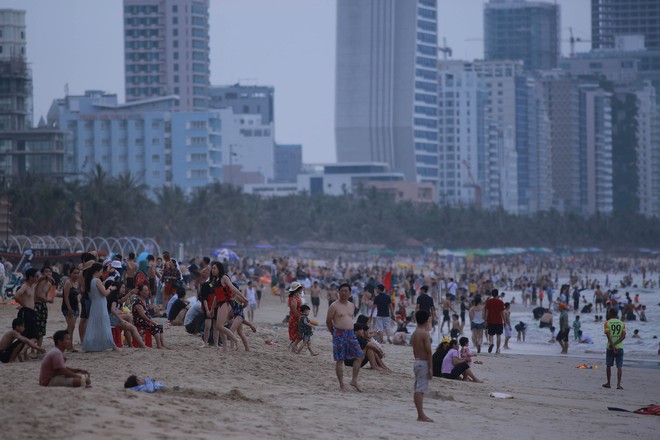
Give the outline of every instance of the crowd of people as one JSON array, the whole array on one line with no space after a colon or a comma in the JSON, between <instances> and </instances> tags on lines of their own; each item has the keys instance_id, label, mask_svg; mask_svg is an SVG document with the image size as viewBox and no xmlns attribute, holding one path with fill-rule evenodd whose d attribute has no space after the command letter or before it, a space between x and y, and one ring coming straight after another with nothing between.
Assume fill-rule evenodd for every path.
<instances>
[{"instance_id":1,"label":"crowd of people","mask_svg":"<svg viewBox=\"0 0 660 440\"><path fill-rule=\"evenodd\" d=\"M582 333L579 315L569 326L568 311L593 307L581 294L587 288L594 288L594 311L605 311L609 319L604 324L604 333L608 336L607 383L610 387L610 369L615 363L618 369L617 387L621 387L622 342L625 337L625 320L636 314L644 321L646 308L626 293L624 299L606 277L604 290L589 274L602 270L627 269L643 273L644 284L652 283L660 268L652 264L640 265L637 260L610 261L574 258L512 257L470 264L442 260L424 261L420 271L415 263L394 266L384 261L362 262L339 260L326 265L284 256L266 261L253 259L219 262L206 257L193 259L184 264L165 253L137 262L134 254L103 259L95 252L84 252L79 263L44 264L40 271L29 267L13 298L20 307L11 329L0 338L0 361L22 361L42 355L48 320L48 305L61 295L61 309L67 328L53 335L54 348L43 358L39 383L45 386L92 386L87 372L66 367L65 350L77 351L73 342L76 332L83 352L119 350L127 346L146 348L154 343L157 349L167 349L163 318L171 325L183 325L188 333L201 335L202 347L227 351L240 348L250 349L244 326L256 331L253 321L266 285L286 306L289 342L288 349L297 354L307 351L313 356L318 355L312 342L323 297L327 302L326 327L332 338L336 374L340 389L345 391L344 367L351 368L350 387L362 392L358 380L360 369L369 364L373 370L386 371L384 344L410 345L414 355L414 401L420 421L433 421L423 412L423 397L433 376L481 383L473 367L485 344L489 353L506 350L514 328L523 342L528 325L522 321L512 327L510 309L515 297L508 302L502 289L520 289L523 307L532 307L534 316L552 331L551 340L558 342L567 354L570 329L574 330L574 338L582 342L590 338ZM562 285L554 298L560 271L570 270L570 283ZM560 312L558 333L552 323L553 304ZM442 339L433 352L431 336L437 327ZM468 321L473 351L465 334ZM145 385L136 379L128 382L135 386ZM632 283L632 277L622 279L621 284ZM408 326L416 329L409 335Z\"/></svg>"}]
</instances>

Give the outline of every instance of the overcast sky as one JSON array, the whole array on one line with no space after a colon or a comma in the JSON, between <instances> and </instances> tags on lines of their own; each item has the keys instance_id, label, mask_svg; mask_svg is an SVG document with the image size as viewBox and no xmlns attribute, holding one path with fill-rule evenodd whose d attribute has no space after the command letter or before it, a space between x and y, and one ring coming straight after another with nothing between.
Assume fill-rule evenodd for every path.
<instances>
[{"instance_id":1,"label":"overcast sky","mask_svg":"<svg viewBox=\"0 0 660 440\"><path fill-rule=\"evenodd\" d=\"M334 129L335 26L336 4L335 0L211 0L210 16L211 84L232 84L236 82L275 86L275 130L277 143L299 143L303 145L303 160L308 163L335 162ZM63 97L66 83L71 94L80 94L89 89L99 89L118 94L123 103L124 96L122 0L1 0L0 7L27 10L27 52L33 75L35 122L47 113L52 100ZM453 49L453 58L468 60L483 58L483 0L438 0L439 38L446 37L447 45ZM590 0L556 0L561 5L562 39L568 40L568 28L572 27L576 36L586 40L590 39ZM589 50L589 43L576 46L578 51ZM566 41L562 46L563 53L568 55L569 49Z\"/></svg>"}]
</instances>

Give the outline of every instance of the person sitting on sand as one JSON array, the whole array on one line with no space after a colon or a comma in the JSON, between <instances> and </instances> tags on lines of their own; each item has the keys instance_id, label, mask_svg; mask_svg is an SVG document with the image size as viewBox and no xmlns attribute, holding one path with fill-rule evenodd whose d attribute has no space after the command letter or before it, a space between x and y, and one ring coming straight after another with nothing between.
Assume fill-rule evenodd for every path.
<instances>
[{"instance_id":1,"label":"person sitting on sand","mask_svg":"<svg viewBox=\"0 0 660 440\"><path fill-rule=\"evenodd\" d=\"M376 370L381 370L391 371L384 363L382 359L385 355L382 349L375 341L369 339L369 327L365 324L356 323L354 326L354 331L361 349L365 355L360 365L360 368L364 367L368 362L370 364L370 368ZM347 359L343 362L345 366L353 366L355 360L351 359Z\"/></svg>"},{"instance_id":2,"label":"person sitting on sand","mask_svg":"<svg viewBox=\"0 0 660 440\"><path fill-rule=\"evenodd\" d=\"M432 357L433 369L433 375L436 377L442 377L442 363L446 354L449 350L449 344L451 339L445 336L438 345Z\"/></svg>"},{"instance_id":3,"label":"person sitting on sand","mask_svg":"<svg viewBox=\"0 0 660 440\"><path fill-rule=\"evenodd\" d=\"M67 330L58 330L53 336L53 341L55 346L43 359L41 365L39 379L39 384L42 386L54 387L52 386L77 387L81 387L84 383L86 387L91 387L91 382L88 371L81 369L68 368L66 365L66 359L63 352L71 347L71 338Z\"/></svg>"},{"instance_id":4,"label":"person sitting on sand","mask_svg":"<svg viewBox=\"0 0 660 440\"><path fill-rule=\"evenodd\" d=\"M459 339L460 351L460 358L467 360L469 366L472 367L473 359L477 354L472 353L469 347L469 339L466 337L462 337ZM474 360L474 364L481 364L481 361Z\"/></svg>"},{"instance_id":5,"label":"person sitting on sand","mask_svg":"<svg viewBox=\"0 0 660 440\"><path fill-rule=\"evenodd\" d=\"M407 345L407 338L406 336L408 332L407 325L411 322L412 318L410 316L406 316L405 319L397 318L397 329L392 339L392 343L395 345Z\"/></svg>"},{"instance_id":6,"label":"person sitting on sand","mask_svg":"<svg viewBox=\"0 0 660 440\"><path fill-rule=\"evenodd\" d=\"M156 341L157 347L159 349L163 348L170 349L164 344L163 333L163 327L155 322L151 317L146 304L146 299L150 297L150 293L149 286L145 284L140 287L139 296L133 305L132 310L134 325L140 330L151 333Z\"/></svg>"},{"instance_id":7,"label":"person sitting on sand","mask_svg":"<svg viewBox=\"0 0 660 440\"><path fill-rule=\"evenodd\" d=\"M475 376L471 370L467 360L461 359L458 349L458 342L454 339L452 339L449 344L449 350L445 356L442 363L442 378L455 379L461 378L464 380L469 380L480 383L481 381Z\"/></svg>"},{"instance_id":8,"label":"person sitting on sand","mask_svg":"<svg viewBox=\"0 0 660 440\"><path fill-rule=\"evenodd\" d=\"M45 349L39 346L31 340L24 337L22 334L25 330L25 324L21 318L15 318L12 322L12 329L4 334L0 339L0 362L5 363L13 362L17 359L24 361L23 357L19 357L19 355L24 348L28 346L41 353L45 353Z\"/></svg>"}]
</instances>

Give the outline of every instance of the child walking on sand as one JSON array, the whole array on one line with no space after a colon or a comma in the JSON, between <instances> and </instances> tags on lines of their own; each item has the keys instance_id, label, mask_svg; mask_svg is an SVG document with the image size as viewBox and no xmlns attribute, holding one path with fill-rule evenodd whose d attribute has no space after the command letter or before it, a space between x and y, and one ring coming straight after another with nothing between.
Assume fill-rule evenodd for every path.
<instances>
[{"instance_id":1,"label":"child walking on sand","mask_svg":"<svg viewBox=\"0 0 660 440\"><path fill-rule=\"evenodd\" d=\"M310 321L308 316L310 312L310 307L307 305L302 305L300 311L301 309L301 316L298 323L298 330L299 334L302 339L303 343L297 351L298 355L305 348L307 348L312 356L316 356L319 354L312 350L311 345L311 337L313 334L313 326Z\"/></svg>"},{"instance_id":2,"label":"child walking on sand","mask_svg":"<svg viewBox=\"0 0 660 440\"><path fill-rule=\"evenodd\" d=\"M433 422L433 420L426 416L423 410L423 400L424 394L428 392L429 382L433 376L433 369L431 345L429 330L431 326L429 311L420 310L415 313L417 326L411 337L411 343L415 360L413 368L415 377L414 392L414 401L418 415L417 421L428 422Z\"/></svg>"}]
</instances>

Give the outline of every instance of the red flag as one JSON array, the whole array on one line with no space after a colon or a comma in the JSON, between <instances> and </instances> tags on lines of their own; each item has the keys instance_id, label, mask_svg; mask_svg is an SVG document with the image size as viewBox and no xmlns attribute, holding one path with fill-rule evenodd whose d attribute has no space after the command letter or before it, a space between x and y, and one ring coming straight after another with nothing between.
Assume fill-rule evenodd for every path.
<instances>
[{"instance_id":1,"label":"red flag","mask_svg":"<svg viewBox=\"0 0 660 440\"><path fill-rule=\"evenodd\" d=\"M392 289L392 274L391 270L387 272L383 280L383 285L385 286L385 290L387 291L391 291Z\"/></svg>"}]
</instances>

